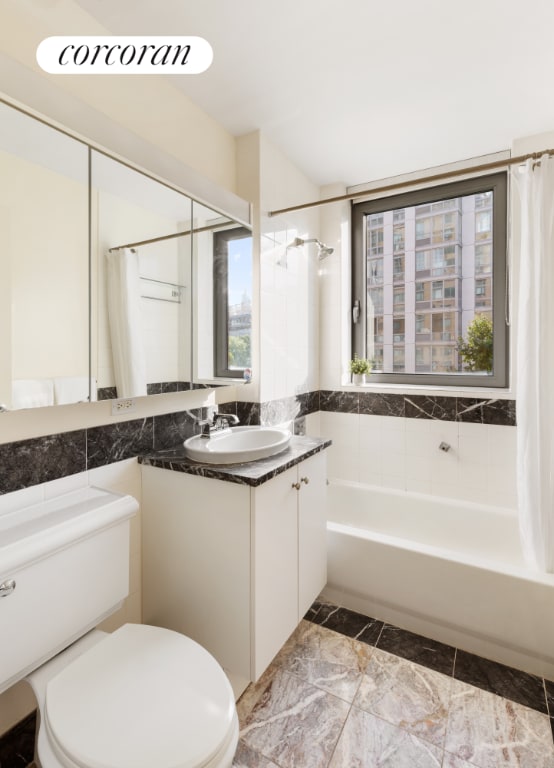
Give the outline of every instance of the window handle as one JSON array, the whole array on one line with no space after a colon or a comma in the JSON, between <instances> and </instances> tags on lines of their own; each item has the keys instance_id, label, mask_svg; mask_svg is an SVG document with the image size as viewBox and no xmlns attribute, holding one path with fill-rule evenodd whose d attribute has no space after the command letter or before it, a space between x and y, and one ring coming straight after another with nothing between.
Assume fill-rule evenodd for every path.
<instances>
[{"instance_id":1,"label":"window handle","mask_svg":"<svg viewBox=\"0 0 554 768\"><path fill-rule=\"evenodd\" d=\"M352 311L352 315L353 323L355 324L359 322L360 316L361 305L359 299L356 299L353 306Z\"/></svg>"}]
</instances>

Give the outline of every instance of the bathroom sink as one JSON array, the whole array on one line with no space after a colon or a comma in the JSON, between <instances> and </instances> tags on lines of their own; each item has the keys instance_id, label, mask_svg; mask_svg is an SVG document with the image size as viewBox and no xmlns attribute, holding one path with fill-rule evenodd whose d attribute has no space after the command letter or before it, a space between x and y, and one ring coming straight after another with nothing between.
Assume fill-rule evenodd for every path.
<instances>
[{"instance_id":1,"label":"bathroom sink","mask_svg":"<svg viewBox=\"0 0 554 768\"><path fill-rule=\"evenodd\" d=\"M198 436L191 437L184 442L185 452L188 458L201 462L216 464L228 464L248 462L274 455L284 450L290 442L291 434L288 430L271 427L258 427L245 426L232 428L219 435L213 435L209 438Z\"/></svg>"}]
</instances>

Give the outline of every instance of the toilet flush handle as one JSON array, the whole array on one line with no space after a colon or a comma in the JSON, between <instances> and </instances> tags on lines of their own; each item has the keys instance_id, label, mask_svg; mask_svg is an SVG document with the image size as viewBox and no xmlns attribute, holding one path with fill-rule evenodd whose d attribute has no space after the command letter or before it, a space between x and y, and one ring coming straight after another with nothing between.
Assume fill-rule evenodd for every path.
<instances>
[{"instance_id":1,"label":"toilet flush handle","mask_svg":"<svg viewBox=\"0 0 554 768\"><path fill-rule=\"evenodd\" d=\"M0 583L0 598L9 596L15 589L16 585L16 581L12 579Z\"/></svg>"}]
</instances>

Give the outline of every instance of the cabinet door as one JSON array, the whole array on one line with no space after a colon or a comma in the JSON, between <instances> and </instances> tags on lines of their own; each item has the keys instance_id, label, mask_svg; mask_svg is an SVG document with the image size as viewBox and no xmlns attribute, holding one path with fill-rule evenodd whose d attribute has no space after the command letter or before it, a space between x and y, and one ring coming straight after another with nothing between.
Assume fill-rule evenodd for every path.
<instances>
[{"instance_id":1,"label":"cabinet door","mask_svg":"<svg viewBox=\"0 0 554 768\"><path fill-rule=\"evenodd\" d=\"M252 679L257 680L298 624L298 568L297 491L293 486L297 479L297 469L293 467L266 483L252 490L253 524L253 554L252 593L254 625Z\"/></svg>"},{"instance_id":2,"label":"cabinet door","mask_svg":"<svg viewBox=\"0 0 554 768\"><path fill-rule=\"evenodd\" d=\"M143 465L142 470L143 561L143 621L168 628L189 636L205 647L226 670L249 680L251 663L250 644L250 579L251 575L250 488L244 486Z\"/></svg>"},{"instance_id":3,"label":"cabinet door","mask_svg":"<svg viewBox=\"0 0 554 768\"><path fill-rule=\"evenodd\" d=\"M314 600L325 586L327 579L326 523L327 517L326 501L327 495L326 480L326 456L324 450L298 465L298 479L300 483L298 494L298 529L299 551L299 621L303 617Z\"/></svg>"}]
</instances>

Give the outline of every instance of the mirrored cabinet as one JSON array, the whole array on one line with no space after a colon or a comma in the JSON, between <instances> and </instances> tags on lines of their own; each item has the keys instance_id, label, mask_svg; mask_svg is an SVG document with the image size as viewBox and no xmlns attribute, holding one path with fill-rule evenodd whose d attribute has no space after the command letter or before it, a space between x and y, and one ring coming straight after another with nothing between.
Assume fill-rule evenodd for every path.
<instances>
[{"instance_id":1,"label":"mirrored cabinet","mask_svg":"<svg viewBox=\"0 0 554 768\"><path fill-rule=\"evenodd\" d=\"M0 402L11 409L43 406L89 399L90 391L89 372L88 227L89 205L88 172L88 149L86 145L5 104L0 103L0 328Z\"/></svg>"},{"instance_id":2,"label":"mirrored cabinet","mask_svg":"<svg viewBox=\"0 0 554 768\"><path fill-rule=\"evenodd\" d=\"M0 315L3 332L0 337L0 403L10 410L93 400L152 395L212 385L240 377L249 359L252 238L244 223L191 198L184 192L5 103L0 103ZM241 253L229 252L225 261L233 276L231 281L221 281L221 242L230 238L242 240ZM223 332L217 333L217 318L223 312ZM227 366L217 366L223 350ZM236 294L243 283L240 300Z\"/></svg>"}]
</instances>

